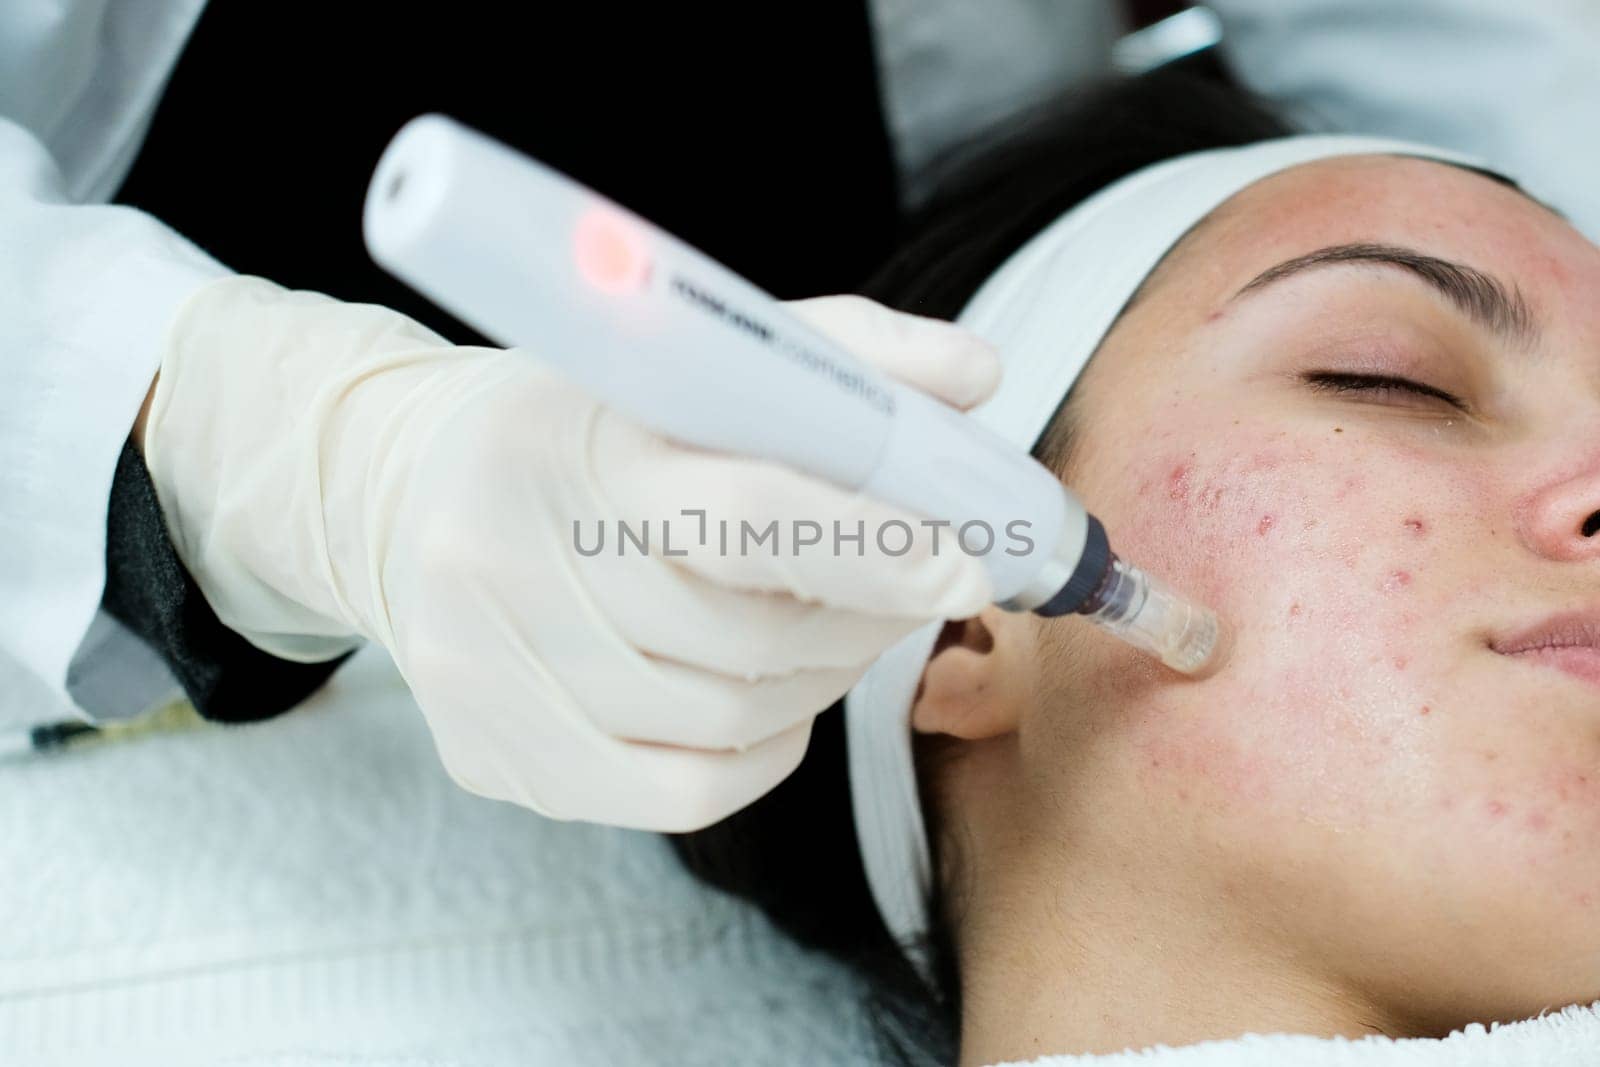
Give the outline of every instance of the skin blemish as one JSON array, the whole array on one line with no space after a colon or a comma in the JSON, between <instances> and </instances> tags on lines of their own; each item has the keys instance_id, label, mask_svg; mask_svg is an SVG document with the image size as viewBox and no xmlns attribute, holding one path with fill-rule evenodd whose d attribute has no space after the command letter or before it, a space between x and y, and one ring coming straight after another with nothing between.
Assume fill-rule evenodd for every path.
<instances>
[{"instance_id":1,"label":"skin blemish","mask_svg":"<svg viewBox=\"0 0 1600 1067\"><path fill-rule=\"evenodd\" d=\"M1337 434L1341 434L1344 432L1342 427L1335 427L1333 432Z\"/></svg>"},{"instance_id":2,"label":"skin blemish","mask_svg":"<svg viewBox=\"0 0 1600 1067\"><path fill-rule=\"evenodd\" d=\"M1289 617L1299 617L1302 613L1302 605L1297 601L1291 603L1288 611Z\"/></svg>"},{"instance_id":3,"label":"skin blemish","mask_svg":"<svg viewBox=\"0 0 1600 1067\"><path fill-rule=\"evenodd\" d=\"M1274 515L1270 514L1264 514L1257 523L1256 531L1258 536L1265 536L1268 532L1272 530L1276 523L1276 519Z\"/></svg>"},{"instance_id":4,"label":"skin blemish","mask_svg":"<svg viewBox=\"0 0 1600 1067\"><path fill-rule=\"evenodd\" d=\"M1190 480L1192 472L1192 464L1180 464L1171 471L1167 480L1169 498L1175 501L1186 501L1190 492Z\"/></svg>"},{"instance_id":5,"label":"skin blemish","mask_svg":"<svg viewBox=\"0 0 1600 1067\"><path fill-rule=\"evenodd\" d=\"M1393 572L1387 576L1382 585L1383 592L1391 594L1398 593L1411 585L1412 577L1409 572L1401 570Z\"/></svg>"},{"instance_id":6,"label":"skin blemish","mask_svg":"<svg viewBox=\"0 0 1600 1067\"><path fill-rule=\"evenodd\" d=\"M1559 801L1568 803L1575 795L1587 803L1591 802L1593 798L1585 795L1590 792L1590 777L1582 772L1564 771L1558 774L1554 781L1554 791Z\"/></svg>"},{"instance_id":7,"label":"skin blemish","mask_svg":"<svg viewBox=\"0 0 1600 1067\"><path fill-rule=\"evenodd\" d=\"M1403 524L1404 528L1414 536L1420 538L1426 536L1427 530L1427 524L1422 518L1407 518Z\"/></svg>"},{"instance_id":8,"label":"skin blemish","mask_svg":"<svg viewBox=\"0 0 1600 1067\"><path fill-rule=\"evenodd\" d=\"M1255 455L1242 470L1242 474L1251 475L1274 471L1281 466L1282 460L1279 454L1274 451L1264 451Z\"/></svg>"},{"instance_id":9,"label":"skin blemish","mask_svg":"<svg viewBox=\"0 0 1600 1067\"><path fill-rule=\"evenodd\" d=\"M1396 669L1403 671L1409 666L1409 659L1405 656L1401 655L1394 658L1393 664Z\"/></svg>"},{"instance_id":10,"label":"skin blemish","mask_svg":"<svg viewBox=\"0 0 1600 1067\"><path fill-rule=\"evenodd\" d=\"M1525 822L1528 829L1537 832L1545 831L1549 826L1549 820L1547 815L1543 812L1537 812L1530 813Z\"/></svg>"},{"instance_id":11,"label":"skin blemish","mask_svg":"<svg viewBox=\"0 0 1600 1067\"><path fill-rule=\"evenodd\" d=\"M1487 803L1486 808L1489 815L1495 818L1501 818L1508 812L1508 807L1504 802L1497 800L1492 800Z\"/></svg>"},{"instance_id":12,"label":"skin blemish","mask_svg":"<svg viewBox=\"0 0 1600 1067\"><path fill-rule=\"evenodd\" d=\"M1423 705L1419 710L1419 716L1428 716L1431 712L1431 706L1427 705Z\"/></svg>"}]
</instances>

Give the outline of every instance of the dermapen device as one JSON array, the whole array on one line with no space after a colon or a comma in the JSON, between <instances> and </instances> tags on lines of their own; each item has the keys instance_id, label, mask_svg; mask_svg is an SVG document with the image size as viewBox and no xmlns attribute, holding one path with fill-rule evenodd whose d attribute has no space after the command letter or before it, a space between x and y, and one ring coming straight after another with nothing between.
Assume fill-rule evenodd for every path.
<instances>
[{"instance_id":1,"label":"dermapen device","mask_svg":"<svg viewBox=\"0 0 1600 1067\"><path fill-rule=\"evenodd\" d=\"M1000 606L1051 616L1077 613L1184 674L1205 673L1220 657L1222 631L1214 615L1113 554L1102 526L1048 469L1013 444L947 405L880 373L789 314L775 298L638 216L537 162L443 115L424 115L405 125L382 154L368 190L363 217L366 245L377 263L490 339L538 354L602 401L667 437L707 449L773 460L936 521L946 520L987 568ZM995 548L994 531L1024 532L1032 551Z\"/></svg>"}]
</instances>

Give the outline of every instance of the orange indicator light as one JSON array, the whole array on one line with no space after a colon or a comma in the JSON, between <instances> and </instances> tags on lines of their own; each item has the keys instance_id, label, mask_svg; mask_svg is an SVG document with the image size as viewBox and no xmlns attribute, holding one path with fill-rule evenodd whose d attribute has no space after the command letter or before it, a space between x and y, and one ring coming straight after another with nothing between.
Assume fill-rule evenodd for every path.
<instances>
[{"instance_id":1,"label":"orange indicator light","mask_svg":"<svg viewBox=\"0 0 1600 1067\"><path fill-rule=\"evenodd\" d=\"M643 242L627 221L601 209L590 209L579 218L574 231L574 252L580 274L596 288L608 293L619 293L638 288L647 277L649 261Z\"/></svg>"}]
</instances>

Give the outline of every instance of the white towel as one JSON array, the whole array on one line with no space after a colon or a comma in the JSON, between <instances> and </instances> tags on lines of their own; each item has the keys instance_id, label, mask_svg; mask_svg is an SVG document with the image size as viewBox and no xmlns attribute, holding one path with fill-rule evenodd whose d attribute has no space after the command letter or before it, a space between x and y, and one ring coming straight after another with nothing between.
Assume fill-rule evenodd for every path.
<instances>
[{"instance_id":1,"label":"white towel","mask_svg":"<svg viewBox=\"0 0 1600 1067\"><path fill-rule=\"evenodd\" d=\"M503 1067L550 1064L799 1064L865 1062L868 1040L859 987L838 965L785 939L752 907L695 883L660 836L550 821L518 808L471 796L448 781L412 700L382 653L368 649L305 706L267 723L146 738L0 768L0 1067L81 1067L206 1064Z\"/></svg>"},{"instance_id":2,"label":"white towel","mask_svg":"<svg viewBox=\"0 0 1600 1067\"><path fill-rule=\"evenodd\" d=\"M1391 1039L1383 1037L1325 1039L1294 1035L1257 1035L1174 1048L1162 1046L1102 1056L1048 1056L1028 1061L1029 1067L1595 1067L1600 1064L1600 1003L1585 1006L1573 1006L1529 1020L1488 1027L1474 1023L1441 1039Z\"/></svg>"}]
</instances>

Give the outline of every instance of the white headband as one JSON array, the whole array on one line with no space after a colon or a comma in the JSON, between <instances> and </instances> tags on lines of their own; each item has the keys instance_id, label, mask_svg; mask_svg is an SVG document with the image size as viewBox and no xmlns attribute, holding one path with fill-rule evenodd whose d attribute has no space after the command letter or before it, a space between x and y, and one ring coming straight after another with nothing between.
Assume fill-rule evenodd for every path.
<instances>
[{"instance_id":1,"label":"white headband","mask_svg":"<svg viewBox=\"0 0 1600 1067\"><path fill-rule=\"evenodd\" d=\"M969 414L1001 435L1030 451L1131 295L1175 243L1216 207L1254 182L1296 165L1336 156L1374 154L1412 156L1488 170L1482 163L1452 152L1395 140L1335 135L1303 135L1177 157L1140 170L1103 189L1052 223L1015 252L981 287L956 320L1000 347L1005 371L996 394ZM867 878L887 929L925 979L930 976L926 947L933 874L914 770L909 715L915 690L943 623L934 621L885 651L846 697L847 752L854 817Z\"/></svg>"}]
</instances>

